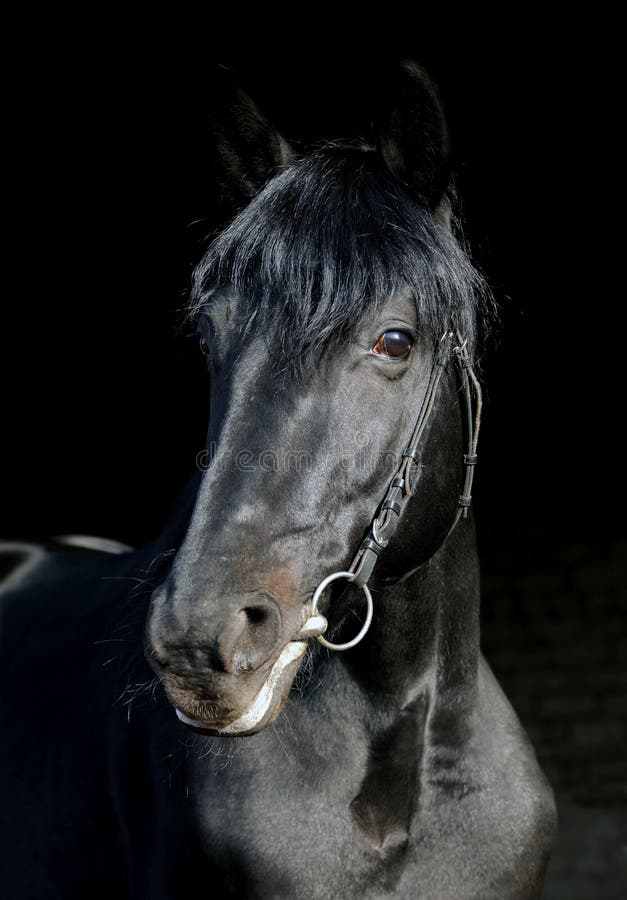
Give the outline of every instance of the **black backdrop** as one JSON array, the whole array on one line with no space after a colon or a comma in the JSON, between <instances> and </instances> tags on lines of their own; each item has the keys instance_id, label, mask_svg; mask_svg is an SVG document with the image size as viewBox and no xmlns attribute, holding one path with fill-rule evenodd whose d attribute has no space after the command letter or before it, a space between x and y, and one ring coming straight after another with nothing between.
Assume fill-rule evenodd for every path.
<instances>
[{"instance_id":1,"label":"black backdrop","mask_svg":"<svg viewBox=\"0 0 627 900\"><path fill-rule=\"evenodd\" d=\"M7 177L14 201L8 220L11 235L2 318L3 413L1 534L33 537L70 531L104 534L137 543L158 531L204 440L206 391L202 362L179 317L192 269L211 230L215 200L207 157L206 111L218 59L238 67L244 83L290 138L342 134L358 122L374 84L392 57L410 54L423 63L440 83L453 134L457 183L470 242L501 303L502 324L484 364L487 406L476 492L481 541L488 547L527 533L594 535L620 530L620 510L612 498L621 475L607 415L616 409L602 400L614 360L615 325L594 271L594 240L604 223L591 209L591 149L597 141L600 113L595 112L594 84L573 74L572 60L537 41L517 46L510 35L496 44L488 38L452 48L446 42L398 40L390 52L243 53L207 49L182 56L145 44L26 49L18 74L10 143L14 151Z\"/></svg>"}]
</instances>

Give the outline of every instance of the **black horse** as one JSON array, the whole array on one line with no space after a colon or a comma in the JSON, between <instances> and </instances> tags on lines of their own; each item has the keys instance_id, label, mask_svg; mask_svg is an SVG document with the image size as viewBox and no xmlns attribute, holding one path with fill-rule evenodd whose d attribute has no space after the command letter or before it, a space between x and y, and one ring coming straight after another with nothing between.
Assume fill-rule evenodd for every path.
<instances>
[{"instance_id":1,"label":"black horse","mask_svg":"<svg viewBox=\"0 0 627 900\"><path fill-rule=\"evenodd\" d=\"M139 551L76 539L46 546L6 545L4 557L11 566L2 597L2 843L1 893L4 898L188 898L200 890L216 897L327 897L525 898L538 896L554 830L554 800L521 727L479 651L479 576L472 518L468 513L478 422L472 356L490 304L484 285L456 240L446 193L450 175L447 130L435 88L418 66L406 62L398 73L395 94L376 111L364 141L328 144L298 155L227 76L222 110L215 123L222 196L236 215L211 246L195 274L191 305L212 380L206 464L159 541Z\"/></svg>"}]
</instances>

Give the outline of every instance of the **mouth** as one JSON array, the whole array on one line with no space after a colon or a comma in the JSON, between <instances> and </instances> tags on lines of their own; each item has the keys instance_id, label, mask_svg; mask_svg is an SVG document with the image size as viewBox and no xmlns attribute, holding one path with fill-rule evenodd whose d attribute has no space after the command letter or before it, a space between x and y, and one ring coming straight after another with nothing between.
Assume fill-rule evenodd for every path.
<instances>
[{"instance_id":1,"label":"mouth","mask_svg":"<svg viewBox=\"0 0 627 900\"><path fill-rule=\"evenodd\" d=\"M244 736L253 734L259 731L275 719L283 709L292 684L307 648L307 638L322 634L326 629L327 623L323 617L317 616L307 621L296 638L286 645L274 663L251 705L241 716L228 722L208 721L191 718L175 707L177 717L184 725L198 733L216 736Z\"/></svg>"}]
</instances>

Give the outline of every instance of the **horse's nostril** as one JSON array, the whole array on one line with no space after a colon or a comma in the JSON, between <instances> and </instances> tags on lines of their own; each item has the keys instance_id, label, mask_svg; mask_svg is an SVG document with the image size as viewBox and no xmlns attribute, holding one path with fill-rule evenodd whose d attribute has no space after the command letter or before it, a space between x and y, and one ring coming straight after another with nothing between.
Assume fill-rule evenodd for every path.
<instances>
[{"instance_id":1,"label":"horse's nostril","mask_svg":"<svg viewBox=\"0 0 627 900\"><path fill-rule=\"evenodd\" d=\"M271 656L279 641L281 630L281 615L278 606L272 598L265 596L260 596L252 602L240 606L232 613L221 634L213 654L215 667L234 674L240 674L256 670Z\"/></svg>"},{"instance_id":2,"label":"horse's nostril","mask_svg":"<svg viewBox=\"0 0 627 900\"><path fill-rule=\"evenodd\" d=\"M262 624L268 617L268 612L266 608L262 606L253 606L251 607L246 607L243 611L248 619L249 623L253 626Z\"/></svg>"},{"instance_id":3,"label":"horse's nostril","mask_svg":"<svg viewBox=\"0 0 627 900\"><path fill-rule=\"evenodd\" d=\"M203 671L237 675L254 671L263 665L273 654L280 642L282 630L281 612L273 597L263 594L224 596L213 617L192 619L185 630L168 620L151 618L147 629L146 656L153 669L159 674L171 674L186 677L194 673L199 674Z\"/></svg>"}]
</instances>

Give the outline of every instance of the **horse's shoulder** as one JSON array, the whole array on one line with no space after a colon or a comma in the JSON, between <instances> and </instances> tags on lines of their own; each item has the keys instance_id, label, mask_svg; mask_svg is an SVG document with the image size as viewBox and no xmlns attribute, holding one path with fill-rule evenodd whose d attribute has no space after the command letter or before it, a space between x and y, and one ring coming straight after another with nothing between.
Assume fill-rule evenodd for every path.
<instances>
[{"instance_id":1,"label":"horse's shoulder","mask_svg":"<svg viewBox=\"0 0 627 900\"><path fill-rule=\"evenodd\" d=\"M556 823L556 810L553 792L540 766L534 749L521 723L486 661L482 658L480 663L477 740L479 753L484 762L485 790L492 816L497 820L500 834L516 848L517 856L528 866L533 859L546 859L553 840Z\"/></svg>"},{"instance_id":2,"label":"horse's shoulder","mask_svg":"<svg viewBox=\"0 0 627 900\"><path fill-rule=\"evenodd\" d=\"M423 880L434 879L426 896L462 896L488 898L538 896L555 829L555 807L552 791L541 770L532 747L517 717L486 662L482 658L479 665L476 706L466 743L448 745L441 741L429 746L419 806L421 813L416 819L415 847L421 852L417 870ZM442 886L442 849L447 846L446 885Z\"/></svg>"},{"instance_id":3,"label":"horse's shoulder","mask_svg":"<svg viewBox=\"0 0 627 900\"><path fill-rule=\"evenodd\" d=\"M505 765L511 776L513 765L535 778L538 773L544 777L539 769L535 752L516 713L484 657L479 659L477 715L477 736L482 741L489 756L496 755L500 765Z\"/></svg>"}]
</instances>

